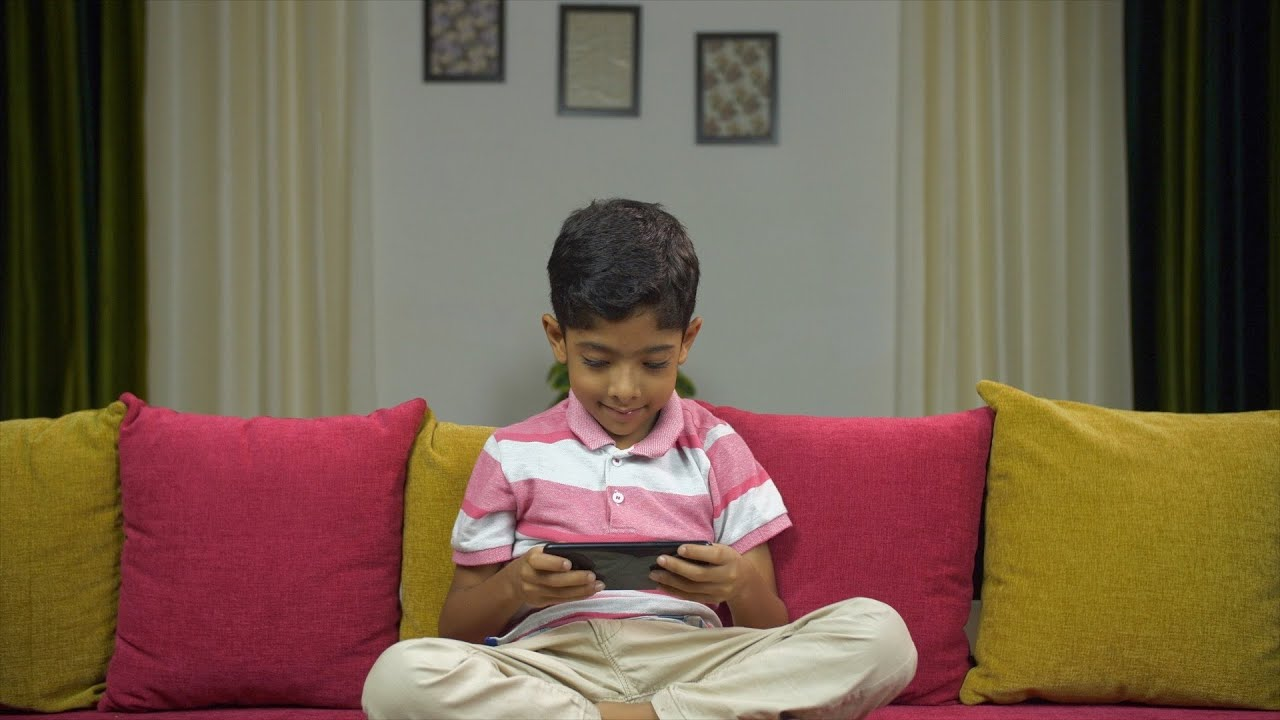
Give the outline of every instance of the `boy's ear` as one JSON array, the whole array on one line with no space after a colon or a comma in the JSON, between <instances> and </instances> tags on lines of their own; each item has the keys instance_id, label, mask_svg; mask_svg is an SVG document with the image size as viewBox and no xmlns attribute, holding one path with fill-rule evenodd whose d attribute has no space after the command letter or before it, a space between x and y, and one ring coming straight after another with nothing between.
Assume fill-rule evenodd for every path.
<instances>
[{"instance_id":1,"label":"boy's ear","mask_svg":"<svg viewBox=\"0 0 1280 720\"><path fill-rule=\"evenodd\" d=\"M683 364L686 360L689 352L697 336L701 329L703 320L699 317L694 317L690 322L686 329L683 337L678 358L678 364Z\"/></svg>"},{"instance_id":2,"label":"boy's ear","mask_svg":"<svg viewBox=\"0 0 1280 720\"><path fill-rule=\"evenodd\" d=\"M567 363L567 350L566 341L562 326L558 322L551 313L542 315L542 322L543 328L556 360L561 363Z\"/></svg>"}]
</instances>

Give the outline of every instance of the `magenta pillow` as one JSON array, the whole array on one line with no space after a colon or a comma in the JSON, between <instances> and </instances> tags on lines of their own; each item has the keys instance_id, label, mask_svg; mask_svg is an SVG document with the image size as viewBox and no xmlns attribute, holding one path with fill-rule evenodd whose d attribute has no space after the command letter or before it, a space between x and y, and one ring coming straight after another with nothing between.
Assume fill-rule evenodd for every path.
<instances>
[{"instance_id":1,"label":"magenta pillow","mask_svg":"<svg viewBox=\"0 0 1280 720\"><path fill-rule=\"evenodd\" d=\"M125 393L126 414L120 428L119 455L124 540L115 646L100 710L165 710L225 705L359 708L364 678L379 654L398 639L398 597L404 481L409 451L426 411L421 398L367 415L307 419L241 418L191 414L155 407Z\"/></svg>"},{"instance_id":2,"label":"magenta pillow","mask_svg":"<svg viewBox=\"0 0 1280 720\"><path fill-rule=\"evenodd\" d=\"M920 656L916 676L894 702L901 704L940 704L958 702L958 693L970 665L968 640L964 630L973 597L973 574L993 416L988 408L920 418L845 418L760 414L734 408L706 405L711 412L734 427L775 482L795 525L770 542L780 593L793 619L820 607L854 596L875 598L895 608L907 623Z\"/></svg>"}]
</instances>

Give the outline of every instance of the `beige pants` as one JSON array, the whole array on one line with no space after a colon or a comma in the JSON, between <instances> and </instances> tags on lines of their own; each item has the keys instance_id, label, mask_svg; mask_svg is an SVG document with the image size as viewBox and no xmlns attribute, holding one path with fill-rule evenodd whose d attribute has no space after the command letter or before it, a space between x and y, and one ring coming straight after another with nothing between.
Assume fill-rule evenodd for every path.
<instances>
[{"instance_id":1,"label":"beige pants","mask_svg":"<svg viewBox=\"0 0 1280 720\"><path fill-rule=\"evenodd\" d=\"M599 718L595 702L650 702L660 718L859 718L892 700L914 676L917 654L904 623L891 607L873 600L855 598L822 608L782 627L767 629L736 628L700 629L672 622L637 620L599 620L576 622L495 648L447 639L406 640L391 647L376 661L365 683L362 705L371 720L429 718L592 718Z\"/></svg>"}]
</instances>

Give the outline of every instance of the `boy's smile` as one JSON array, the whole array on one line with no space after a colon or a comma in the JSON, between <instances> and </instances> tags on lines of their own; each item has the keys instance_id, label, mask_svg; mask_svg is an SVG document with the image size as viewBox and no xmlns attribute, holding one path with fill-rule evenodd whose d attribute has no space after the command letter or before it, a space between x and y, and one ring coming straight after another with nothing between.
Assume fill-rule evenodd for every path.
<instances>
[{"instance_id":1,"label":"boy's smile","mask_svg":"<svg viewBox=\"0 0 1280 720\"><path fill-rule=\"evenodd\" d=\"M679 366L684 363L701 325L701 318L694 318L686 330L659 328L654 312L645 310L619 322L599 320L590 329L564 328L549 314L543 316L544 329L557 360L567 365L572 393L614 440L619 449L629 448L647 436L674 390Z\"/></svg>"}]
</instances>

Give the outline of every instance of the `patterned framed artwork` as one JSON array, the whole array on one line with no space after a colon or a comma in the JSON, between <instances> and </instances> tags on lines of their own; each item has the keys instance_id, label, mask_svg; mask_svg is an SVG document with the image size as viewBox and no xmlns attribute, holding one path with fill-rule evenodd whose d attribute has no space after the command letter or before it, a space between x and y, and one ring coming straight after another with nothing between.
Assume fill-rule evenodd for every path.
<instances>
[{"instance_id":1,"label":"patterned framed artwork","mask_svg":"<svg viewBox=\"0 0 1280 720\"><path fill-rule=\"evenodd\" d=\"M701 144L726 144L739 143L776 144L778 124L778 33L696 33L696 143Z\"/></svg>"},{"instance_id":2,"label":"patterned framed artwork","mask_svg":"<svg viewBox=\"0 0 1280 720\"><path fill-rule=\"evenodd\" d=\"M632 116L639 116L641 7L637 5L560 5L559 30L558 115L578 114Z\"/></svg>"},{"instance_id":3,"label":"patterned framed artwork","mask_svg":"<svg viewBox=\"0 0 1280 720\"><path fill-rule=\"evenodd\" d=\"M424 0L424 81L429 82L500 82L504 80L505 0Z\"/></svg>"}]
</instances>

